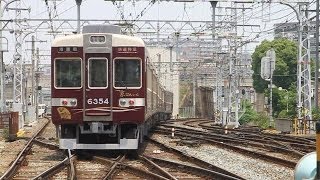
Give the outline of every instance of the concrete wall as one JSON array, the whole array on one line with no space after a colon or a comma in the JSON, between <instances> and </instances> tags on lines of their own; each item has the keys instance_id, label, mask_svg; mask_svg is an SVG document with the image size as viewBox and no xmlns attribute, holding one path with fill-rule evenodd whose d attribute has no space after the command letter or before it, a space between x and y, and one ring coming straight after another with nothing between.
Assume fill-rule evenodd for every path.
<instances>
[{"instance_id":1,"label":"concrete wall","mask_svg":"<svg viewBox=\"0 0 320 180\"><path fill-rule=\"evenodd\" d=\"M265 106L264 108L265 102L265 97L263 93L256 93L256 98L255 98L256 100L254 104L254 107L257 112L264 112L265 110Z\"/></svg>"}]
</instances>

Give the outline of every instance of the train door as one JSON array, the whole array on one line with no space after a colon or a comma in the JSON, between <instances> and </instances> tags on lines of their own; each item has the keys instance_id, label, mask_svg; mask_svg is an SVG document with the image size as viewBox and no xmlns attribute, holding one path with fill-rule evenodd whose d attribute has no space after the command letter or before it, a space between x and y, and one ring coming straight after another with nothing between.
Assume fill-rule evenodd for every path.
<instances>
[{"instance_id":1,"label":"train door","mask_svg":"<svg viewBox=\"0 0 320 180\"><path fill-rule=\"evenodd\" d=\"M111 108L110 106L111 102L110 96L111 98L110 85L110 71L109 73L110 65L110 54L86 54L86 59L85 63L86 70L85 87L85 121L104 121L108 120L111 121Z\"/></svg>"},{"instance_id":2,"label":"train door","mask_svg":"<svg viewBox=\"0 0 320 180\"><path fill-rule=\"evenodd\" d=\"M95 34L88 33L83 35L84 59L84 72L85 76L84 81L83 99L84 107L84 122L92 122L91 125L95 127L90 128L92 132L100 132L101 128L101 124L98 125L96 122L101 122L112 121L111 106L112 99L111 84L111 74L110 70L112 66L111 61L111 49L112 36L104 34ZM83 133L89 127L85 125L87 128L83 128Z\"/></svg>"}]
</instances>

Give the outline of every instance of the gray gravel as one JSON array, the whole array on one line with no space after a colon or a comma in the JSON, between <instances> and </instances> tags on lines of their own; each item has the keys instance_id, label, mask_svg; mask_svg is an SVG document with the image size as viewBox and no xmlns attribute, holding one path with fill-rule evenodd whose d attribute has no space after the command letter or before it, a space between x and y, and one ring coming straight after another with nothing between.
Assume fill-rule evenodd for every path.
<instances>
[{"instance_id":1,"label":"gray gravel","mask_svg":"<svg viewBox=\"0 0 320 180\"><path fill-rule=\"evenodd\" d=\"M257 180L279 180L294 179L294 169L292 169L261 160L252 158L238 153L231 150L222 149L211 145L206 145L204 144L198 147L176 146L176 148L183 151L188 154L203 160L216 166L220 167L238 175L246 179ZM172 139L168 137L162 136L152 137L168 145L171 140L170 146L172 143Z\"/></svg>"}]
</instances>

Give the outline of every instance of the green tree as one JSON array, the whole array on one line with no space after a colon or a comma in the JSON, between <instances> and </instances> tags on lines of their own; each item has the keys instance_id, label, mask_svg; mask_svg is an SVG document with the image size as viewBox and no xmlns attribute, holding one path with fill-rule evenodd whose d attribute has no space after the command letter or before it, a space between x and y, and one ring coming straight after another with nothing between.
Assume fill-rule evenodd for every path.
<instances>
[{"instance_id":1,"label":"green tree","mask_svg":"<svg viewBox=\"0 0 320 180\"><path fill-rule=\"evenodd\" d=\"M296 82L297 64L297 48L296 43L287 39L276 39L272 41L266 41L268 40L263 41L260 45L256 47L255 51L252 56L252 70L254 71L253 78L253 86L258 93L263 93L268 86L269 82L264 80L260 77L261 61L262 57L266 56L266 52L272 48L276 51L276 66L275 70L273 74L273 82L277 87L281 87L285 89L289 89L292 84Z\"/></svg>"},{"instance_id":2,"label":"green tree","mask_svg":"<svg viewBox=\"0 0 320 180\"><path fill-rule=\"evenodd\" d=\"M273 108L273 114L275 117L282 116L291 117L295 115L295 109L296 105L295 98L296 93L297 65L297 46L295 42L287 39L280 38L270 41L264 40L260 45L256 47L255 51L252 56L252 70L254 71L253 78L253 86L258 93L264 93L266 97L269 97L270 91L268 87L269 81L266 81L260 77L261 61L262 57L266 56L266 52L272 48L276 51L276 67L273 73L273 83L277 88L273 88L273 100L272 104ZM281 87L289 91L288 94L289 96L287 101L286 97L286 92L277 90L278 87ZM286 112L286 105L288 101L288 112ZM285 109L285 112L282 111Z\"/></svg>"}]
</instances>

